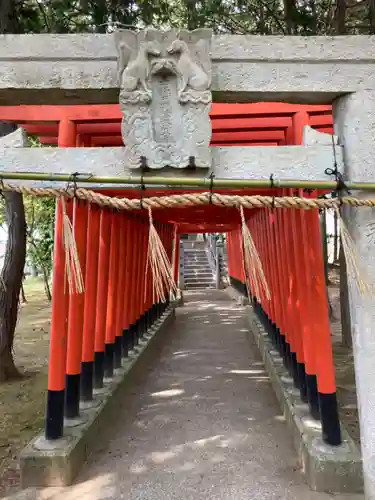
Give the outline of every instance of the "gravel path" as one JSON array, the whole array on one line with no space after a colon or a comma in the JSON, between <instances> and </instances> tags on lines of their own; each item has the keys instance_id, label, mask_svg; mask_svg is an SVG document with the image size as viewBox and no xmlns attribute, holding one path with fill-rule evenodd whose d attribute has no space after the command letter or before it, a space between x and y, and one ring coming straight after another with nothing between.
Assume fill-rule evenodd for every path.
<instances>
[{"instance_id":1,"label":"gravel path","mask_svg":"<svg viewBox=\"0 0 375 500\"><path fill-rule=\"evenodd\" d=\"M160 358L155 360L145 379L136 386L131 397L119 407L117 422L102 439L106 444L94 454L74 486L63 489L27 490L13 498L20 500L112 500L116 499L139 500L315 500L360 500L362 496L333 496L311 492L305 483L297 462L291 439L257 350L246 337L245 310L229 300L224 292L211 291L204 294L189 294L185 296L185 305L177 310L177 317L170 343L164 349Z\"/></svg>"}]
</instances>

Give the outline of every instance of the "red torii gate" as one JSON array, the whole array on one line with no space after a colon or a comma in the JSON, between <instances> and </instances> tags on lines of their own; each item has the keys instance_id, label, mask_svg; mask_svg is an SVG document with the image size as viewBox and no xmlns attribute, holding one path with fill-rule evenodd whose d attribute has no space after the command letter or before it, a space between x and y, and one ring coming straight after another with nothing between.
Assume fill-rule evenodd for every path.
<instances>
[{"instance_id":1,"label":"red torii gate","mask_svg":"<svg viewBox=\"0 0 375 500\"><path fill-rule=\"evenodd\" d=\"M86 280L85 297L75 294L68 298L59 287L55 288L53 298L46 434L48 439L55 439L62 436L65 391L65 415L71 418L77 416L79 399L92 399L92 386L101 387L104 373L110 376L121 359L166 307L162 304L153 302L149 274L147 288L143 278L147 241L147 211L139 212L136 220L127 214L85 205L76 200L66 203L73 223L78 252ZM274 342L282 354L301 392L302 399L308 402L313 416L321 419L324 439L332 445L341 442L322 263L317 210L304 211L259 209L246 211L246 222L252 232L272 294L270 299L261 292L259 298L250 290L259 312L269 325ZM321 132L332 133L331 106L307 106L276 103L236 104L213 103L211 110L212 130L211 145L277 146L301 144L303 126L308 125ZM119 146L123 144L120 128L122 116L118 105L95 105L91 106L18 106L0 107L0 120L16 122L30 134L38 137L41 143L66 147ZM240 217L237 209L209 206L152 211L156 226L171 260L174 246L174 264L178 259L178 238L174 238L173 225L177 225L179 233L223 231L227 233L228 267L232 284L243 291L245 282L240 243ZM64 257L61 236L61 205L59 201L55 237L54 282L64 280ZM232 190L230 194L292 195L292 190ZM140 192L128 189L106 191L107 195L140 198ZM68 338L67 352L62 352L61 334ZM147 196L167 194L162 190L147 190ZM128 259L118 259L118 255L125 250ZM131 294L123 293L126 287L135 291ZM81 396L79 390L80 376L82 389ZM320 353L314 347L319 342Z\"/></svg>"},{"instance_id":2,"label":"red torii gate","mask_svg":"<svg viewBox=\"0 0 375 500\"><path fill-rule=\"evenodd\" d=\"M276 103L227 104L213 103L210 114L212 123L212 146L248 145L253 146L271 146L300 143L298 134L302 133L303 125L308 125L321 132L332 133L332 123L331 106L310 106ZM123 146L120 127L122 118L119 105L111 104L107 105L41 106L0 106L0 120L15 122L26 130L29 135L37 136L42 144L65 146ZM293 133L295 141L290 140ZM73 134L76 140L73 145Z\"/></svg>"}]
</instances>

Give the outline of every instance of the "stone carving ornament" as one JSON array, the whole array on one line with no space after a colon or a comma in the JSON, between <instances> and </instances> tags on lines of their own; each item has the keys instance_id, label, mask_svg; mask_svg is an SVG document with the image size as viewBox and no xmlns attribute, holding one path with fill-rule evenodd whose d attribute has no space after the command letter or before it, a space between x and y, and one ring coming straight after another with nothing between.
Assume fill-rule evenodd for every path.
<instances>
[{"instance_id":1,"label":"stone carving ornament","mask_svg":"<svg viewBox=\"0 0 375 500\"><path fill-rule=\"evenodd\" d=\"M178 31L172 30L164 32L149 28L139 32L124 30L115 32L115 40L118 53L118 68L120 83L120 107L123 115L121 131L125 147L125 162L132 168L140 168L141 157L146 157L148 166L156 169L168 166L176 168L188 167L190 159L194 157L195 167L211 168L210 146L211 126L209 115L211 103L211 60L210 55L212 32L207 29L199 29L191 32L186 30Z\"/></svg>"}]
</instances>

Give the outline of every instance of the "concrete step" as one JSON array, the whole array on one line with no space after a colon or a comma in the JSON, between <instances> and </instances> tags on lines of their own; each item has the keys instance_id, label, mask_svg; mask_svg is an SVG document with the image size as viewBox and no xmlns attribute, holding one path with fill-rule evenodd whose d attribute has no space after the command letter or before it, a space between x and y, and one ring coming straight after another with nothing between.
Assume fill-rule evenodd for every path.
<instances>
[{"instance_id":1,"label":"concrete step","mask_svg":"<svg viewBox=\"0 0 375 500\"><path fill-rule=\"evenodd\" d=\"M194 277L199 278L197 277L205 278L209 278L213 279L213 273L209 270L205 271L193 271L185 272L184 277L185 275L185 279L189 278L190 277Z\"/></svg>"},{"instance_id":2,"label":"concrete step","mask_svg":"<svg viewBox=\"0 0 375 500\"><path fill-rule=\"evenodd\" d=\"M199 284L192 284L194 285L189 284L185 284L184 290L206 289L215 289L215 286L212 284L205 284L201 283Z\"/></svg>"},{"instance_id":3,"label":"concrete step","mask_svg":"<svg viewBox=\"0 0 375 500\"><path fill-rule=\"evenodd\" d=\"M208 262L188 262L184 265L185 267L185 269L211 269L211 268Z\"/></svg>"},{"instance_id":4,"label":"concrete step","mask_svg":"<svg viewBox=\"0 0 375 500\"><path fill-rule=\"evenodd\" d=\"M208 257L206 255L202 255L202 257L186 257L184 258L184 262L209 262Z\"/></svg>"},{"instance_id":5,"label":"concrete step","mask_svg":"<svg viewBox=\"0 0 375 500\"><path fill-rule=\"evenodd\" d=\"M187 283L192 283L199 282L210 283L215 281L212 277L191 277L185 278L184 282Z\"/></svg>"},{"instance_id":6,"label":"concrete step","mask_svg":"<svg viewBox=\"0 0 375 500\"><path fill-rule=\"evenodd\" d=\"M199 284L206 285L210 285L215 284L214 280L195 279L191 279L189 280L185 280L184 282L185 286L187 284L195 285L196 284L201 285Z\"/></svg>"},{"instance_id":7,"label":"concrete step","mask_svg":"<svg viewBox=\"0 0 375 500\"><path fill-rule=\"evenodd\" d=\"M197 252L196 251L192 252L184 252L184 257L192 258L197 257L207 257L207 253L205 251L201 251Z\"/></svg>"}]
</instances>

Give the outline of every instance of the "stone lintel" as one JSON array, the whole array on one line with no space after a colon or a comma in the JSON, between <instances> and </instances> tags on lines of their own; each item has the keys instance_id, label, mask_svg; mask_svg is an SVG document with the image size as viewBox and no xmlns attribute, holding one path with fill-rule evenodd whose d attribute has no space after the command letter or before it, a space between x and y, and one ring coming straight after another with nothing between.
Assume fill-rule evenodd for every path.
<instances>
[{"instance_id":1,"label":"stone lintel","mask_svg":"<svg viewBox=\"0 0 375 500\"><path fill-rule=\"evenodd\" d=\"M220 102L254 102L264 100L328 104L337 96L359 90L373 89L375 85L375 36L321 37L294 37L225 35L212 37L212 82L213 100ZM113 34L85 34L59 35L41 34L37 35L1 35L0 40L0 105L17 104L72 104L117 103L120 84L118 80L116 51Z\"/></svg>"},{"instance_id":2,"label":"stone lintel","mask_svg":"<svg viewBox=\"0 0 375 500\"><path fill-rule=\"evenodd\" d=\"M263 147L211 147L212 161L212 170L198 168L194 170L184 169L179 170L166 168L145 173L145 178L163 176L172 178L177 176L186 178L193 177L207 177L211 171L220 179L269 179L273 173L275 180L310 180L325 181L329 179L323 170L333 165L333 151L331 145L317 145L313 146ZM24 172L60 174L72 174L76 172L97 176L114 177L124 177L132 175L139 175L140 170L133 170L125 164L123 147L110 148L24 148L18 149L0 148L0 170L4 172ZM343 167L342 149L339 145L336 149L339 170ZM63 187L57 183L49 183L33 182L28 185ZM88 188L89 184L81 184Z\"/></svg>"}]
</instances>

